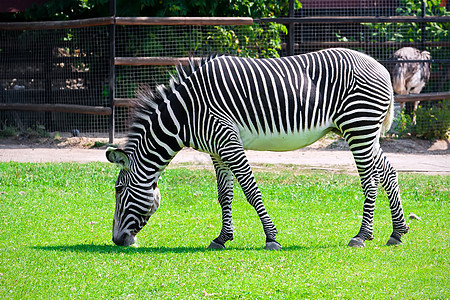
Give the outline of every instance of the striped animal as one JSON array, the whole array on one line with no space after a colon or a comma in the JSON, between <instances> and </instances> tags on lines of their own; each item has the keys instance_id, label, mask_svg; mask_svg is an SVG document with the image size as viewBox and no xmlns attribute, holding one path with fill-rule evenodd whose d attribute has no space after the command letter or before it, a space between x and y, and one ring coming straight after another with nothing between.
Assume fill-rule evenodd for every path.
<instances>
[{"instance_id":1,"label":"striped animal","mask_svg":"<svg viewBox=\"0 0 450 300\"><path fill-rule=\"evenodd\" d=\"M380 149L379 139L381 132L389 129L393 116L393 92L388 71L373 59L363 54L347 49L331 49L302 55L272 59L256 59L225 56L214 56L195 64L192 60L189 67L179 68L169 87L159 86L155 94L146 89L139 92L140 103L130 130L129 139L124 149L107 149L108 160L119 165L121 170L116 183L116 205L113 223L113 241L118 245L130 245L136 241L136 236L159 206L160 194L157 185L161 173L175 155L184 147L190 147L210 154L216 172L219 202L222 209L223 226L218 237L211 242L209 248L224 248L226 242L233 239L233 231L231 205L233 197L233 175L237 179L248 201L255 209L261 221L266 238L266 249L282 249L276 240L277 230L263 204L261 195L243 149L279 151L289 151L309 145L331 130L341 134L349 145L354 157L365 196L362 224L358 234L350 240L349 246L362 247L365 241L372 239L374 207L379 181L387 192L392 214L393 232L388 241L387 245L400 244L402 235L408 231L401 204L396 172Z\"/></svg>"}]
</instances>

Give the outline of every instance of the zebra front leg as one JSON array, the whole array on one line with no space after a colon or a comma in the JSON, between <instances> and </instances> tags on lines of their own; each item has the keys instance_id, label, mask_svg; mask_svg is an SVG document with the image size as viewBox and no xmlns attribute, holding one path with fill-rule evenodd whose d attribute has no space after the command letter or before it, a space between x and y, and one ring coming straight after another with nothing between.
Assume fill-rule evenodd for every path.
<instances>
[{"instance_id":1,"label":"zebra front leg","mask_svg":"<svg viewBox=\"0 0 450 300\"><path fill-rule=\"evenodd\" d=\"M393 226L393 232L390 237L387 243L388 246L393 245L398 245L402 244L401 236L407 233L409 229L407 225L405 220L400 197L397 174L396 170L392 166L385 156L382 150L380 148L377 163L377 168L381 178L381 183L387 194L391 211Z\"/></svg>"},{"instance_id":2,"label":"zebra front leg","mask_svg":"<svg viewBox=\"0 0 450 300\"><path fill-rule=\"evenodd\" d=\"M221 206L222 212L222 228L220 233L218 237L212 241L208 248L211 249L221 249L225 248L225 242L233 239L233 235L232 212L231 206L233 197L233 175L229 167L218 157L211 155L211 158L215 169L216 175L217 184L218 192L218 200Z\"/></svg>"},{"instance_id":3,"label":"zebra front leg","mask_svg":"<svg viewBox=\"0 0 450 300\"><path fill-rule=\"evenodd\" d=\"M223 162L227 164L237 179L245 195L247 200L255 209L261 221L266 237L266 243L265 250L281 250L281 245L276 240L276 236L278 232L267 212L263 204L260 190L257 185L242 146L238 143L232 145L228 144L227 147L219 150L219 154Z\"/></svg>"}]
</instances>

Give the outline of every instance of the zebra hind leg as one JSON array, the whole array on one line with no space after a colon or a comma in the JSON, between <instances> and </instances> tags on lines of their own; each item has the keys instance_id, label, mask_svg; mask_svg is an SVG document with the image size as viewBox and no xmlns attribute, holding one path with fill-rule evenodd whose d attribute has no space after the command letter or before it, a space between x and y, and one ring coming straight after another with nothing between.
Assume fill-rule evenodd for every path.
<instances>
[{"instance_id":1,"label":"zebra hind leg","mask_svg":"<svg viewBox=\"0 0 450 300\"><path fill-rule=\"evenodd\" d=\"M398 245L402 244L401 236L407 233L409 229L406 223L401 202L399 190L397 173L390 163L387 159L382 150L380 148L377 158L377 170L380 175L381 179L381 183L387 194L391 211L393 226L393 232L390 237L387 243L388 246L394 245Z\"/></svg>"},{"instance_id":2,"label":"zebra hind leg","mask_svg":"<svg viewBox=\"0 0 450 300\"><path fill-rule=\"evenodd\" d=\"M215 169L216 175L217 184L218 192L218 200L221 206L222 210L222 228L220 233L218 237L212 241L208 248L211 249L225 249L225 243L230 240L233 240L233 235L232 212L231 206L233 197L233 175L231 171L225 163L218 157L211 155L211 158Z\"/></svg>"}]
</instances>

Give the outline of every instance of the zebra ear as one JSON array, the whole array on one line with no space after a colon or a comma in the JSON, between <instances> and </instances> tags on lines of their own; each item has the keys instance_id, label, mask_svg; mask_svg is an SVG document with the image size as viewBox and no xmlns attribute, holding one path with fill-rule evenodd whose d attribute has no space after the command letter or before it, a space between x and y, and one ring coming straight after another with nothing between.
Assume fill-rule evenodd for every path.
<instances>
[{"instance_id":1,"label":"zebra ear","mask_svg":"<svg viewBox=\"0 0 450 300\"><path fill-rule=\"evenodd\" d=\"M108 160L109 161L118 165L121 169L125 170L129 170L130 164L129 159L126 153L121 149L110 147L108 147L106 151L106 156Z\"/></svg>"}]
</instances>

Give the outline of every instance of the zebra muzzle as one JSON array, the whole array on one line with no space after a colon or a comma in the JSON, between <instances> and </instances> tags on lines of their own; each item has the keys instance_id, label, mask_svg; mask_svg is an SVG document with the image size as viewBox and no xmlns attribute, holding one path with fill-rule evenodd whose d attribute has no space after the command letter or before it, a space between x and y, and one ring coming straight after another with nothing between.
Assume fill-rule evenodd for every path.
<instances>
[{"instance_id":1,"label":"zebra muzzle","mask_svg":"<svg viewBox=\"0 0 450 300\"><path fill-rule=\"evenodd\" d=\"M116 245L121 246L129 246L135 243L136 241L136 235L125 233L123 233L117 237L113 235L113 241Z\"/></svg>"},{"instance_id":2,"label":"zebra muzzle","mask_svg":"<svg viewBox=\"0 0 450 300\"><path fill-rule=\"evenodd\" d=\"M113 221L113 235L112 239L115 244L119 246L128 246L133 244L136 243L136 233L132 232L123 231L119 231L117 227L116 229L116 223L114 219Z\"/></svg>"}]
</instances>

